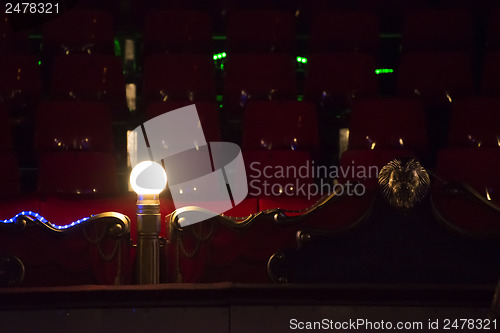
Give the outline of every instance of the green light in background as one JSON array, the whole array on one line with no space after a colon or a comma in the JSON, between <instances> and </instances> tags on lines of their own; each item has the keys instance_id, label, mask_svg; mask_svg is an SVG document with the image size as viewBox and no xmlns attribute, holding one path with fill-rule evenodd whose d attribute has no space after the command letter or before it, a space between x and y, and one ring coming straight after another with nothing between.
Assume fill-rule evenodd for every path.
<instances>
[{"instance_id":1,"label":"green light in background","mask_svg":"<svg viewBox=\"0 0 500 333\"><path fill-rule=\"evenodd\" d=\"M299 94L298 96L297 94L297 101L303 101L304 97L304 96Z\"/></svg>"},{"instance_id":2,"label":"green light in background","mask_svg":"<svg viewBox=\"0 0 500 333\"><path fill-rule=\"evenodd\" d=\"M227 56L226 52L221 52L223 53L218 53L213 55L213 60L217 60L222 59L227 57Z\"/></svg>"},{"instance_id":3,"label":"green light in background","mask_svg":"<svg viewBox=\"0 0 500 333\"><path fill-rule=\"evenodd\" d=\"M296 57L297 62L301 63L306 64L308 60L307 58L298 56L297 59Z\"/></svg>"},{"instance_id":4,"label":"green light in background","mask_svg":"<svg viewBox=\"0 0 500 333\"><path fill-rule=\"evenodd\" d=\"M114 41L114 50L115 56L121 56L121 46L118 40L118 39L115 38Z\"/></svg>"},{"instance_id":5,"label":"green light in background","mask_svg":"<svg viewBox=\"0 0 500 333\"><path fill-rule=\"evenodd\" d=\"M383 74L393 73L395 71L392 69L382 68L384 69L375 69L375 73L376 75Z\"/></svg>"},{"instance_id":6,"label":"green light in background","mask_svg":"<svg viewBox=\"0 0 500 333\"><path fill-rule=\"evenodd\" d=\"M38 63L39 66L41 66L41 60L39 60Z\"/></svg>"}]
</instances>

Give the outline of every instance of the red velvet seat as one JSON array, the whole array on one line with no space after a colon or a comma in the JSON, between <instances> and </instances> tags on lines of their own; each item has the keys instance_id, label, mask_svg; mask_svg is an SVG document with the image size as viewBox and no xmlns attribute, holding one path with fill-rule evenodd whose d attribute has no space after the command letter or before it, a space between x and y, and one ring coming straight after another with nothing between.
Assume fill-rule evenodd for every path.
<instances>
[{"instance_id":1,"label":"red velvet seat","mask_svg":"<svg viewBox=\"0 0 500 333\"><path fill-rule=\"evenodd\" d=\"M318 121L314 104L310 102L286 101L255 101L249 103L245 110L245 114L243 136L242 144L245 149L277 149L306 150L313 151L319 149L319 144Z\"/></svg>"},{"instance_id":2,"label":"red velvet seat","mask_svg":"<svg viewBox=\"0 0 500 333\"><path fill-rule=\"evenodd\" d=\"M295 60L292 56L285 54L230 54L225 66L224 91L224 107L232 110L245 107L248 101L261 100L295 99L297 91L295 72Z\"/></svg>"},{"instance_id":3,"label":"red velvet seat","mask_svg":"<svg viewBox=\"0 0 500 333\"><path fill-rule=\"evenodd\" d=\"M96 101L108 103L110 106L114 115L122 117L126 109L125 86L125 82L120 58L112 55L71 55L69 56L60 56L55 59L52 70L50 89L51 97L55 99L73 100L80 101Z\"/></svg>"},{"instance_id":4,"label":"red velvet seat","mask_svg":"<svg viewBox=\"0 0 500 333\"><path fill-rule=\"evenodd\" d=\"M39 104L37 112L35 148L39 151L80 151L111 152L113 149L113 138L112 123L110 111L106 104L94 102L81 102L69 101L67 102L47 102Z\"/></svg>"},{"instance_id":5,"label":"red velvet seat","mask_svg":"<svg viewBox=\"0 0 500 333\"><path fill-rule=\"evenodd\" d=\"M390 98L392 99L381 99L361 101L355 103L352 109L350 122L349 141L349 149L374 149L397 148L414 150L421 153L425 152L427 144L425 114L423 107L418 101L407 99Z\"/></svg>"},{"instance_id":6,"label":"red velvet seat","mask_svg":"<svg viewBox=\"0 0 500 333\"><path fill-rule=\"evenodd\" d=\"M10 54L14 53L19 54L26 54L30 52L30 42L29 37L28 30L14 31L12 29L12 24L10 20L9 21L9 16L2 11L0 14L0 54Z\"/></svg>"},{"instance_id":7,"label":"red velvet seat","mask_svg":"<svg viewBox=\"0 0 500 333\"><path fill-rule=\"evenodd\" d=\"M116 195L118 192L118 176L116 163L114 155L110 154L89 152L57 152L55 153L45 153L40 156L39 161L39 181L38 185L40 193L48 195L84 195L103 196Z\"/></svg>"},{"instance_id":8,"label":"red velvet seat","mask_svg":"<svg viewBox=\"0 0 500 333\"><path fill-rule=\"evenodd\" d=\"M193 10L155 10L148 13L146 17L143 36L143 45L145 54L180 52L209 54L212 50L212 20L209 12Z\"/></svg>"},{"instance_id":9,"label":"red velvet seat","mask_svg":"<svg viewBox=\"0 0 500 333\"><path fill-rule=\"evenodd\" d=\"M208 55L184 54L149 55L145 60L144 68L143 97L146 102L179 100L184 101L213 101L215 98L215 69L212 57Z\"/></svg>"},{"instance_id":10,"label":"red velvet seat","mask_svg":"<svg viewBox=\"0 0 500 333\"><path fill-rule=\"evenodd\" d=\"M0 57L0 95L8 109L23 109L37 103L41 96L42 92L42 83L40 69L38 64L38 60L35 56L16 54L5 54Z\"/></svg>"},{"instance_id":11,"label":"red velvet seat","mask_svg":"<svg viewBox=\"0 0 500 333\"><path fill-rule=\"evenodd\" d=\"M496 98L487 98L471 98L459 100L454 104L451 115L449 134L448 141L449 146L456 147L500 147L500 99Z\"/></svg>"},{"instance_id":12,"label":"red velvet seat","mask_svg":"<svg viewBox=\"0 0 500 333\"><path fill-rule=\"evenodd\" d=\"M113 19L111 15L105 11L85 9L74 9L55 19L47 22L43 26L42 36L43 52L46 57L51 57L59 54L63 55L74 54L113 54L114 50L113 35Z\"/></svg>"},{"instance_id":13,"label":"red velvet seat","mask_svg":"<svg viewBox=\"0 0 500 333\"><path fill-rule=\"evenodd\" d=\"M435 180L432 190L432 197L433 209L436 217L448 227L454 230L469 235L490 237L500 234L499 211L489 207L488 203L496 205L497 209L500 204L500 179L498 170L500 169L500 150L496 148L458 148L442 150L439 154L436 169L437 176L447 184ZM458 184L466 184L465 187ZM478 196L474 196L473 191Z\"/></svg>"},{"instance_id":14,"label":"red velvet seat","mask_svg":"<svg viewBox=\"0 0 500 333\"><path fill-rule=\"evenodd\" d=\"M0 241L2 245L2 269L7 267L1 280L5 285L25 287L42 286L56 286L102 284L131 284L131 268L129 236L129 223L124 219L108 219L86 221L66 220L68 224L61 224L59 229L34 212L23 212L22 215L29 217L21 224L12 219L5 221L0 219ZM116 228L117 223L122 229Z\"/></svg>"},{"instance_id":15,"label":"red velvet seat","mask_svg":"<svg viewBox=\"0 0 500 333\"><path fill-rule=\"evenodd\" d=\"M486 35L486 49L490 51L496 50L500 50L500 7L492 10L489 14L489 18L488 23Z\"/></svg>"},{"instance_id":16,"label":"red velvet seat","mask_svg":"<svg viewBox=\"0 0 500 333\"><path fill-rule=\"evenodd\" d=\"M380 42L379 37L380 33L379 22L376 14L372 12L350 11L341 11L328 10L315 12L311 20L311 27L308 48L310 53L327 52L364 52L377 56Z\"/></svg>"},{"instance_id":17,"label":"red velvet seat","mask_svg":"<svg viewBox=\"0 0 500 333\"><path fill-rule=\"evenodd\" d=\"M197 102L195 103L197 111L203 130L207 142L214 141L221 141L220 119L218 106L213 102ZM147 105L146 116L148 120L164 113L170 111L192 104L191 102L177 101L170 102L157 102Z\"/></svg>"},{"instance_id":18,"label":"red velvet seat","mask_svg":"<svg viewBox=\"0 0 500 333\"><path fill-rule=\"evenodd\" d=\"M496 51L492 51L485 54L483 64L481 75L480 91L481 95L486 96L496 97L500 96L500 50Z\"/></svg>"},{"instance_id":19,"label":"red velvet seat","mask_svg":"<svg viewBox=\"0 0 500 333\"><path fill-rule=\"evenodd\" d=\"M250 10L246 11L229 11L227 19L227 49L229 53L242 52L274 52L293 53L295 50L295 33L294 18L292 12L288 11L274 10Z\"/></svg>"},{"instance_id":20,"label":"red velvet seat","mask_svg":"<svg viewBox=\"0 0 500 333\"><path fill-rule=\"evenodd\" d=\"M473 53L475 44L475 34L473 20L471 13L465 10L451 9L446 9L442 10L421 10L409 12L405 17L402 34L402 48L404 52L413 51L457 51Z\"/></svg>"},{"instance_id":21,"label":"red velvet seat","mask_svg":"<svg viewBox=\"0 0 500 333\"><path fill-rule=\"evenodd\" d=\"M375 61L373 57L369 55L358 53L324 53L322 54L313 54L309 57L306 70L305 98L320 104L324 108L342 109L349 108L353 101L362 98L375 97L378 93L378 86L375 74Z\"/></svg>"},{"instance_id":22,"label":"red velvet seat","mask_svg":"<svg viewBox=\"0 0 500 333\"><path fill-rule=\"evenodd\" d=\"M425 106L438 107L448 106L459 98L468 96L474 93L471 63L471 59L466 53L454 52L421 52L419 53L403 54L400 62L397 86L398 95L405 97L413 97L421 100Z\"/></svg>"}]
</instances>

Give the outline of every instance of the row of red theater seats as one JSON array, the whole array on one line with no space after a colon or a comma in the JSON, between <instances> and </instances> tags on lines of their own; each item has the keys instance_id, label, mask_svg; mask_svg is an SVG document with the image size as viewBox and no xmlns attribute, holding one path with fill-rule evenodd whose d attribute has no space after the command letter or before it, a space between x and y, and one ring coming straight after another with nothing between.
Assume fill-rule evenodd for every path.
<instances>
[{"instance_id":1,"label":"row of red theater seats","mask_svg":"<svg viewBox=\"0 0 500 333\"><path fill-rule=\"evenodd\" d=\"M61 193L111 195L119 192L115 157L111 154L113 147L110 116L105 105L97 103L55 102L39 105L35 145L39 155L40 178L39 182L41 193ZM418 101L403 99L389 99L357 102L353 108L351 119L348 150L368 150L391 149L414 152L420 158L425 157L429 149L426 131L425 111ZM271 151L298 152L290 156L303 162L311 159L311 155L301 156L298 151L313 154L320 150L318 123L315 107L312 103L292 101L272 102L251 102L246 110L242 143L245 151L260 150L264 155ZM462 99L455 103L451 115L448 147L498 148L500 135L498 108L500 104L499 99L487 98ZM197 106L208 141L217 140L220 135L218 128L216 105L200 102ZM181 104L165 102L151 105L150 117L178 108ZM9 151L10 134L9 127L4 126L2 133L2 151ZM12 185L10 192L19 192L19 187L15 183L16 176L7 176L6 182L10 181ZM254 154L247 162L260 161L263 166L272 162ZM8 170L17 170L14 163ZM286 161L285 156L279 161ZM82 176L75 178L75 173ZM262 122L263 117L269 120ZM86 162L80 163L79 158Z\"/></svg>"},{"instance_id":2,"label":"row of red theater seats","mask_svg":"<svg viewBox=\"0 0 500 333\"><path fill-rule=\"evenodd\" d=\"M35 133L32 145L39 152L89 151L111 153L114 148L111 113L107 104L92 102L59 101L39 103L35 118ZM368 149L389 147L409 148L424 154L428 146L426 114L422 103L414 99L371 99L354 103L350 121L349 149ZM313 102L284 101L256 101L249 103L246 109L243 124L242 146L246 149L275 149L302 150L316 152L321 149L317 111ZM453 104L449 126L448 146L494 147L499 145L500 130L498 126L500 103L498 98L484 97L457 99ZM220 141L221 135L219 110L215 102L197 102L196 106L207 141ZM0 112L1 125L0 138L0 150L8 150L12 148L12 132L9 124L7 108L1 107ZM147 111L147 120L164 113L189 104L191 102L158 102L149 104Z\"/></svg>"},{"instance_id":3,"label":"row of red theater seats","mask_svg":"<svg viewBox=\"0 0 500 333\"><path fill-rule=\"evenodd\" d=\"M475 94L474 76L470 57L465 53L445 52L406 53L401 57L398 76L398 96L415 97L430 105L448 105L458 98ZM306 100L312 100L330 108L342 109L350 106L354 100L377 96L378 89L374 58L360 53L311 54L307 66L304 92ZM233 110L242 107L250 100L295 99L298 93L294 58L283 54L232 54L225 64L223 102L226 109ZM117 117L126 116L125 95L125 85L120 60L113 56L92 56L74 55L63 56L53 65L49 92L53 99L106 101L110 103ZM196 101L215 101L216 83L212 59L207 56L171 54L150 56L145 62L142 96L145 102L173 100ZM35 56L2 56L0 82L0 90L4 103L13 108L19 105L24 106L31 101L38 101L42 95L42 83L39 66ZM485 55L479 92L486 96L499 96L498 79L500 50Z\"/></svg>"},{"instance_id":4,"label":"row of red theater seats","mask_svg":"<svg viewBox=\"0 0 500 333\"><path fill-rule=\"evenodd\" d=\"M477 19L474 14L464 9L409 11L404 17L402 32L402 43L403 51L414 51L439 50L473 52L476 46L478 26L486 23L485 44L489 50L498 49L500 42L499 10L495 10ZM348 11L322 10L317 12L311 17L308 46L308 52L354 51L367 52L377 55L380 47L380 24L376 13L363 11ZM225 48L229 52L295 52L297 42L294 12L287 11L262 10L229 12L227 19L227 39ZM146 54L158 52L212 52L213 46L212 19L208 11L172 10L150 11L145 20L143 31L143 43ZM53 21L46 23L42 29L43 54L47 56L72 53L113 53L115 35L112 16L106 12L91 10L74 10ZM10 29L8 20L3 20L0 49L7 50L17 47L15 37ZM27 34L21 33L21 39L25 39L18 48L28 49L30 44L26 41Z\"/></svg>"}]
</instances>

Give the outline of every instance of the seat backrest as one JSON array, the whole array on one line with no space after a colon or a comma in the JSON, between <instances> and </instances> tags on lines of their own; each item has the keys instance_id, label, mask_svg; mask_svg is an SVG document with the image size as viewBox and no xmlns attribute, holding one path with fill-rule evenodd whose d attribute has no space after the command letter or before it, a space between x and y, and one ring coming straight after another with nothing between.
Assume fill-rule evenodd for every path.
<instances>
[{"instance_id":1,"label":"seat backrest","mask_svg":"<svg viewBox=\"0 0 500 333\"><path fill-rule=\"evenodd\" d=\"M57 57L53 65L51 79L50 92L53 98L60 99L84 101L99 101L109 103L113 112L125 110L126 106L125 89L125 82L120 58L112 55L70 55Z\"/></svg>"},{"instance_id":2,"label":"seat backrest","mask_svg":"<svg viewBox=\"0 0 500 333\"><path fill-rule=\"evenodd\" d=\"M180 53L174 54L149 55L145 60L144 69L143 92L144 99L148 102L153 101L169 101L173 100L194 101L213 101L215 98L215 69L212 57L208 55L187 54Z\"/></svg>"},{"instance_id":3,"label":"seat backrest","mask_svg":"<svg viewBox=\"0 0 500 333\"><path fill-rule=\"evenodd\" d=\"M486 49L490 51L496 50L500 50L500 8L496 8L490 12L489 17L486 35Z\"/></svg>"},{"instance_id":4,"label":"seat backrest","mask_svg":"<svg viewBox=\"0 0 500 333\"><path fill-rule=\"evenodd\" d=\"M207 142L214 141L221 141L221 135L220 122L219 109L215 102L195 102L197 103L178 101L171 101L169 102L155 102L148 105L146 112L146 118L149 120L166 112L178 109L187 105L195 104L204 134Z\"/></svg>"},{"instance_id":5,"label":"seat backrest","mask_svg":"<svg viewBox=\"0 0 500 333\"><path fill-rule=\"evenodd\" d=\"M53 56L59 54L113 54L114 49L113 46L113 19L111 15L105 11L85 9L74 9L44 24L42 34L43 51L46 56Z\"/></svg>"},{"instance_id":6,"label":"seat backrest","mask_svg":"<svg viewBox=\"0 0 500 333\"><path fill-rule=\"evenodd\" d=\"M448 144L453 147L500 147L500 98L492 98L471 98L459 100L453 105L451 116L448 140Z\"/></svg>"},{"instance_id":7,"label":"seat backrest","mask_svg":"<svg viewBox=\"0 0 500 333\"><path fill-rule=\"evenodd\" d=\"M472 16L469 11L456 9L442 9L440 10L420 10L408 12L404 19L402 38L402 46L403 52L422 51L459 51L473 53L475 44L475 31Z\"/></svg>"},{"instance_id":8,"label":"seat backrest","mask_svg":"<svg viewBox=\"0 0 500 333\"><path fill-rule=\"evenodd\" d=\"M295 52L295 30L293 14L289 11L277 10L259 10L237 11L228 12L227 23L227 52Z\"/></svg>"},{"instance_id":9,"label":"seat backrest","mask_svg":"<svg viewBox=\"0 0 500 333\"><path fill-rule=\"evenodd\" d=\"M143 39L144 50L146 54L178 52L209 53L212 49L212 20L209 12L197 10L155 10L148 13L145 20Z\"/></svg>"},{"instance_id":10,"label":"seat backrest","mask_svg":"<svg viewBox=\"0 0 500 333\"><path fill-rule=\"evenodd\" d=\"M422 104L417 100L392 98L390 99L381 99L361 101L354 104L352 109L350 122L349 139L349 149L380 149L391 148L412 149L422 153L426 148L427 144L425 113Z\"/></svg>"},{"instance_id":11,"label":"seat backrest","mask_svg":"<svg viewBox=\"0 0 500 333\"><path fill-rule=\"evenodd\" d=\"M317 115L313 102L284 101L255 101L249 103L245 111L243 138L242 142L245 149L266 149L317 150L319 147L319 135Z\"/></svg>"},{"instance_id":12,"label":"seat backrest","mask_svg":"<svg viewBox=\"0 0 500 333\"><path fill-rule=\"evenodd\" d=\"M34 56L30 55L12 54L5 54L0 57L0 93L6 103L20 99L25 102L29 99L40 99L42 92L42 82L40 70L38 63L38 59Z\"/></svg>"},{"instance_id":13,"label":"seat backrest","mask_svg":"<svg viewBox=\"0 0 500 333\"><path fill-rule=\"evenodd\" d=\"M378 90L377 79L375 73L375 59L369 55L360 53L342 52L337 53L329 53L313 54L309 57L306 70L305 97L308 99L324 105L330 105L334 108L345 108L350 106L354 100L361 98L373 97L377 96Z\"/></svg>"},{"instance_id":14,"label":"seat backrest","mask_svg":"<svg viewBox=\"0 0 500 333\"><path fill-rule=\"evenodd\" d=\"M276 150L244 150L243 154L245 165L247 171L248 191L249 196L254 197L288 197L307 196L307 185L313 183L315 176L312 170L315 166L310 154L306 151Z\"/></svg>"},{"instance_id":15,"label":"seat backrest","mask_svg":"<svg viewBox=\"0 0 500 333\"><path fill-rule=\"evenodd\" d=\"M58 151L80 151L111 152L113 149L113 135L111 114L108 106L104 103L90 102L60 101L62 102L48 102L40 103L37 111L36 122L35 147L39 152Z\"/></svg>"},{"instance_id":16,"label":"seat backrest","mask_svg":"<svg viewBox=\"0 0 500 333\"><path fill-rule=\"evenodd\" d=\"M310 36L308 43L309 52L313 53L324 52L364 52L369 53L375 56L378 54L380 29L378 19L376 14L372 12L352 11L339 11L327 10L314 13L311 22Z\"/></svg>"},{"instance_id":17,"label":"seat backrest","mask_svg":"<svg viewBox=\"0 0 500 333\"><path fill-rule=\"evenodd\" d=\"M295 60L293 56L285 54L269 54L260 53L256 54L230 54L225 66L224 93L224 107L244 107L248 101L255 100L295 99L297 91L295 72Z\"/></svg>"},{"instance_id":18,"label":"seat backrest","mask_svg":"<svg viewBox=\"0 0 500 333\"><path fill-rule=\"evenodd\" d=\"M468 184L485 197L490 196L497 204L500 203L500 175L498 171L500 168L500 149L496 148L452 148L441 150L438 154L436 169L437 175L446 182L462 182Z\"/></svg>"},{"instance_id":19,"label":"seat backrest","mask_svg":"<svg viewBox=\"0 0 500 333\"><path fill-rule=\"evenodd\" d=\"M45 153L40 155L39 162L39 169L38 186L40 193L48 195L89 195L100 196L113 195L118 193L118 177L116 161L113 154L86 152L58 152L54 153Z\"/></svg>"},{"instance_id":20,"label":"seat backrest","mask_svg":"<svg viewBox=\"0 0 500 333\"><path fill-rule=\"evenodd\" d=\"M487 52L484 58L482 70L481 75L480 92L482 96L500 97L500 50Z\"/></svg>"},{"instance_id":21,"label":"seat backrest","mask_svg":"<svg viewBox=\"0 0 500 333\"><path fill-rule=\"evenodd\" d=\"M399 95L403 97L412 97L420 99L427 106L448 106L459 98L468 96L474 94L471 59L468 54L461 52L420 52L403 54L401 58L397 83L397 90Z\"/></svg>"}]
</instances>

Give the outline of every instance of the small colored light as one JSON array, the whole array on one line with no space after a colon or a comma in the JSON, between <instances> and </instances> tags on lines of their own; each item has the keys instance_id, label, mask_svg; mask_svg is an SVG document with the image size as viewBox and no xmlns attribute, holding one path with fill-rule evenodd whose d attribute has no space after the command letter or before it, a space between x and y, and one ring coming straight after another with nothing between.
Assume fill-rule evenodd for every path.
<instances>
[{"instance_id":1,"label":"small colored light","mask_svg":"<svg viewBox=\"0 0 500 333\"><path fill-rule=\"evenodd\" d=\"M375 73L376 75L383 74L393 73L395 71L392 69L385 68L381 69L375 69Z\"/></svg>"},{"instance_id":2,"label":"small colored light","mask_svg":"<svg viewBox=\"0 0 500 333\"><path fill-rule=\"evenodd\" d=\"M90 219L90 217L83 218L68 224L64 225L55 225L53 224L37 213L30 211L24 211L7 220L0 220L0 224L1 223L7 224L14 223L16 219L20 216L28 216L34 218L44 224L50 225L52 227L59 230L67 229L82 223Z\"/></svg>"}]
</instances>

